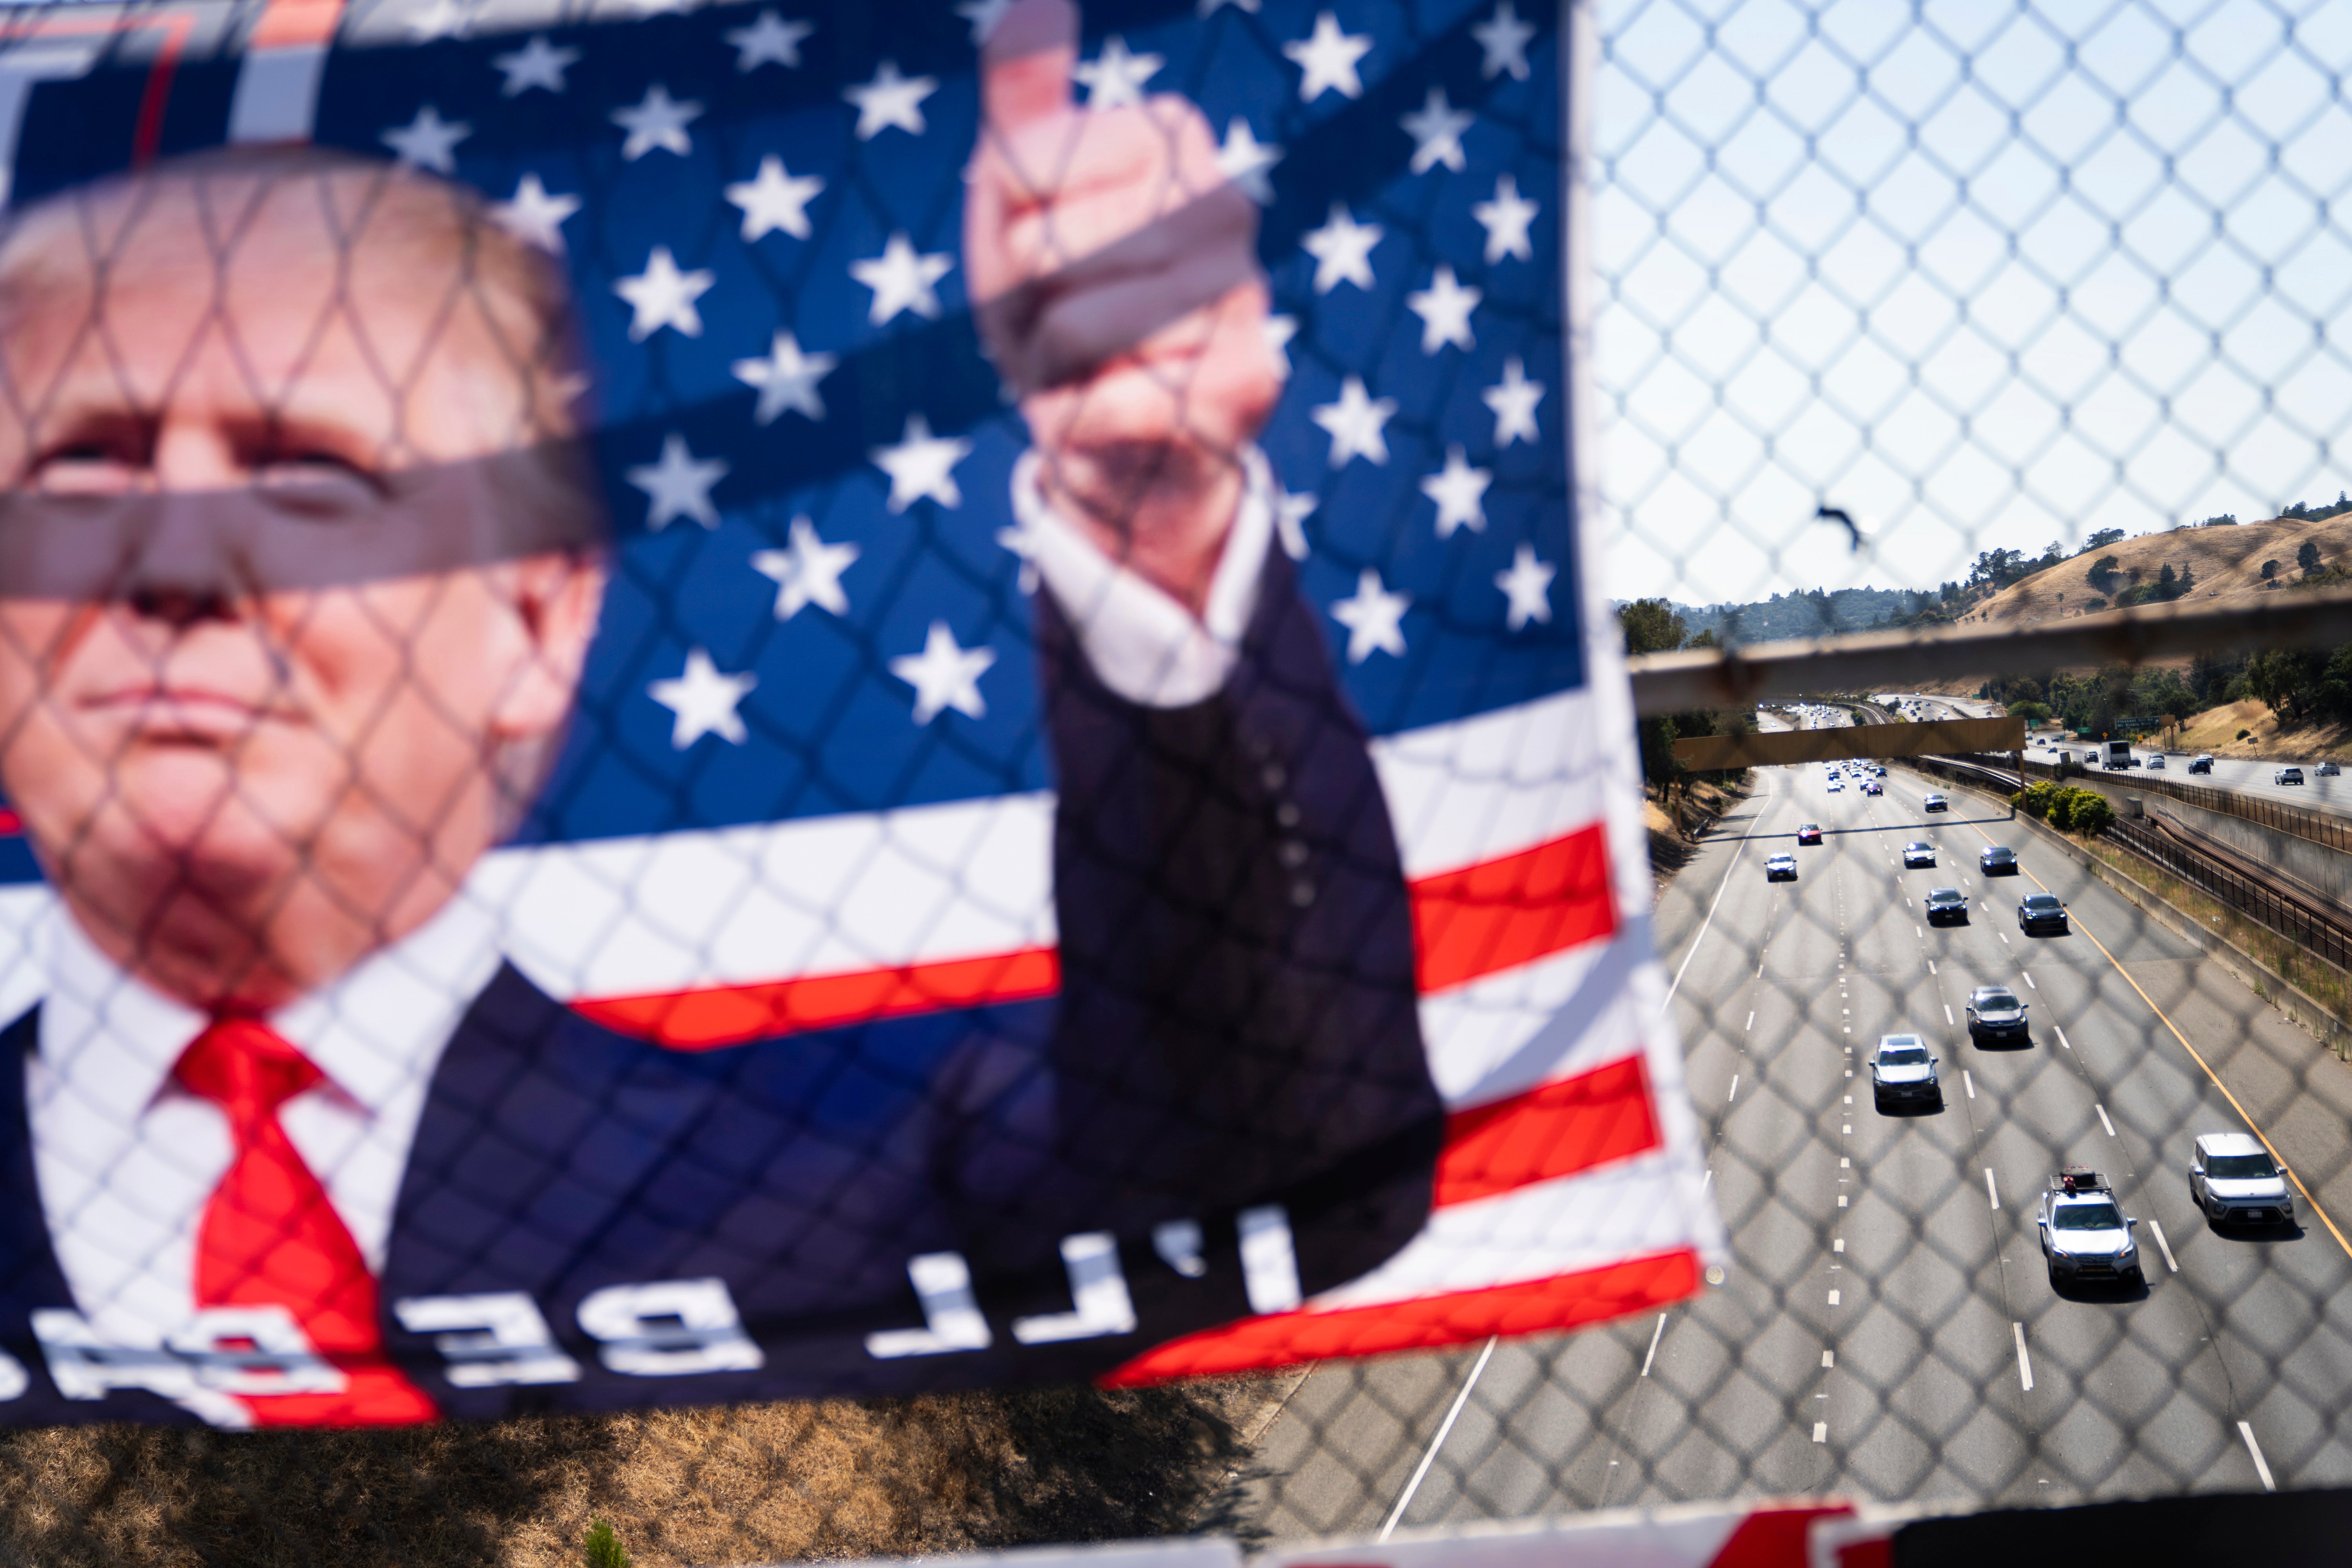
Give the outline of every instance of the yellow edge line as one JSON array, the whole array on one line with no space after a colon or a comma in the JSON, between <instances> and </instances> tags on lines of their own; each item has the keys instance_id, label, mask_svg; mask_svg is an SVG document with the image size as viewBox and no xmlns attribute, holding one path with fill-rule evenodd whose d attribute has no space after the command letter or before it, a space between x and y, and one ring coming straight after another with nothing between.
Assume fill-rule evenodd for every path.
<instances>
[{"instance_id":1,"label":"yellow edge line","mask_svg":"<svg viewBox=\"0 0 2352 1568\"><path fill-rule=\"evenodd\" d=\"M2199 1052L2098 938L2076 920L2070 919L2070 924L2091 940L2118 973L2164 1025L2263 1144L2275 1163L2284 1172L2348 1257L2352 1257L2352 1244L2283 1159L2274 1145ZM2046 893L2053 891L2028 869L2025 874ZM1989 846L1993 842L1979 826L1977 829Z\"/></svg>"}]
</instances>

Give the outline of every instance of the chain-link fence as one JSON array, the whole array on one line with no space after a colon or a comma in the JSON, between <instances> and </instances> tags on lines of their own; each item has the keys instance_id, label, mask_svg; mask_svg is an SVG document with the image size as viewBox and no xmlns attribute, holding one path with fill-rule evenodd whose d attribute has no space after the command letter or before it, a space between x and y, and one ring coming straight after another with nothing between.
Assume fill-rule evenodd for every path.
<instances>
[{"instance_id":1,"label":"chain-link fence","mask_svg":"<svg viewBox=\"0 0 2352 1568\"><path fill-rule=\"evenodd\" d=\"M598 1519L645 1564L775 1561L1227 1531L1252 1545L1671 1501L1813 1492L1976 1506L2352 1483L2352 1078L2309 1026L2352 1002L2263 936L2164 895L2113 845L1954 776L1855 764L1763 769L1649 803L1655 908L1630 817L1632 718L1574 606L1653 599L1633 652L1874 629L1915 652L1782 658L1773 689L1846 694L1643 721L1765 731L2021 709L2101 733L2166 702L2220 796L2306 760L2299 816L2352 816L2352 794L2316 767L2352 715L2352 665L2326 634L2352 552L2352 24L2322 6L2011 8L1644 1L1527 16L1510 4L1101 5L1057 34L1045 6L510 8L436 5L26 12L0 66L16 216L0 252L9 480L0 766L11 804L12 1226L0 1304L19 1422L0 1439L0 1557L28 1562L578 1561ZM2228 878L2341 889L2341 850L2250 813ZM2134 613L2204 616L2199 656L2133 669L2069 665Z\"/></svg>"}]
</instances>

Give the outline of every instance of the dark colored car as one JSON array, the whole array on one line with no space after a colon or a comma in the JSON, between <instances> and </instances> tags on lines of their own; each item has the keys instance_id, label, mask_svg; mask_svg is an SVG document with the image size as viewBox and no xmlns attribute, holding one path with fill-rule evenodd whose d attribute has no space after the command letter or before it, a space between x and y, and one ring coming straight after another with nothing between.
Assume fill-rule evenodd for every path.
<instances>
[{"instance_id":1,"label":"dark colored car","mask_svg":"<svg viewBox=\"0 0 2352 1568\"><path fill-rule=\"evenodd\" d=\"M2045 930L2063 934L2071 928L2065 906L2055 896L2046 893L2037 893L2025 897L2019 905L2018 919L2021 929L2028 934Z\"/></svg>"},{"instance_id":2,"label":"dark colored car","mask_svg":"<svg viewBox=\"0 0 2352 1568\"><path fill-rule=\"evenodd\" d=\"M1822 842L1822 831L1819 826L1811 824L1801 825L1797 832L1796 840L1800 846L1820 846Z\"/></svg>"},{"instance_id":3,"label":"dark colored car","mask_svg":"<svg viewBox=\"0 0 2352 1568\"><path fill-rule=\"evenodd\" d=\"M1969 909L1968 898L1957 889L1940 888L1929 890L1923 900L1924 916L1927 924L1954 923L1968 923Z\"/></svg>"},{"instance_id":4,"label":"dark colored car","mask_svg":"<svg viewBox=\"0 0 2352 1568\"><path fill-rule=\"evenodd\" d=\"M2006 846L1988 846L1979 855L1980 871L1987 877L2019 874L2021 868L2015 853Z\"/></svg>"},{"instance_id":5,"label":"dark colored car","mask_svg":"<svg viewBox=\"0 0 2352 1568\"><path fill-rule=\"evenodd\" d=\"M2026 1005L2006 986L1990 985L1974 988L1967 1004L1968 1028L1973 1041L1999 1040L2024 1043L2030 1041Z\"/></svg>"},{"instance_id":6,"label":"dark colored car","mask_svg":"<svg viewBox=\"0 0 2352 1568\"><path fill-rule=\"evenodd\" d=\"M2209 754L2192 758L2188 767L2188 772L2192 774L2210 774L2213 771L2215 759Z\"/></svg>"}]
</instances>

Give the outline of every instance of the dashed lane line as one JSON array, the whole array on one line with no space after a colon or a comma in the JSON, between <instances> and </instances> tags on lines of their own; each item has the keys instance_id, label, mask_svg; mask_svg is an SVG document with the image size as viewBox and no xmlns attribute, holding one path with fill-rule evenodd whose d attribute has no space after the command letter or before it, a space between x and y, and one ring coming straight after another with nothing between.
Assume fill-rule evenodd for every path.
<instances>
[{"instance_id":1,"label":"dashed lane line","mask_svg":"<svg viewBox=\"0 0 2352 1568\"><path fill-rule=\"evenodd\" d=\"M1994 1173L1990 1167L1985 1167L1986 1184L1991 1208L1998 1211L2000 1206L1994 1178Z\"/></svg>"},{"instance_id":2,"label":"dashed lane line","mask_svg":"<svg viewBox=\"0 0 2352 1568\"><path fill-rule=\"evenodd\" d=\"M2149 1224L2161 1253L2170 1271L2177 1274L2180 1269L2169 1248L2159 1222L2152 1218Z\"/></svg>"},{"instance_id":3,"label":"dashed lane line","mask_svg":"<svg viewBox=\"0 0 2352 1568\"><path fill-rule=\"evenodd\" d=\"M1661 1312L1641 1369L1640 1377L1648 1378L1667 1319L1667 1314Z\"/></svg>"},{"instance_id":4,"label":"dashed lane line","mask_svg":"<svg viewBox=\"0 0 2352 1568\"><path fill-rule=\"evenodd\" d=\"M2012 1326L2022 1390L2030 1393L2034 1385L2029 1353L2021 1322L2013 1322ZM2242 1430L2245 1424L2240 1423Z\"/></svg>"},{"instance_id":5,"label":"dashed lane line","mask_svg":"<svg viewBox=\"0 0 2352 1568\"><path fill-rule=\"evenodd\" d=\"M2290 1179L2348 1258L2352 1258L2352 1244L2300 1179L2280 1156L2275 1146L2206 1060L2187 1039L2184 1034L2099 939L2078 921L2070 923L2096 947L2117 974L2133 989L2201 1070ZM2052 890L2029 870L2026 874L2045 894ZM2071 1050L2062 1028L2057 1031L2062 1045ZM1979 826L1979 836L1991 842Z\"/></svg>"},{"instance_id":6,"label":"dashed lane line","mask_svg":"<svg viewBox=\"0 0 2352 1568\"><path fill-rule=\"evenodd\" d=\"M2249 1422L2241 1419L2237 1425L2252 1458L2259 1478L2266 1492L2275 1492L2276 1487L2263 1455L2257 1443Z\"/></svg>"},{"instance_id":7,"label":"dashed lane line","mask_svg":"<svg viewBox=\"0 0 2352 1568\"><path fill-rule=\"evenodd\" d=\"M2117 1136L2113 1123L2102 1105L2095 1104L2095 1108L2107 1134L2111 1139Z\"/></svg>"}]
</instances>

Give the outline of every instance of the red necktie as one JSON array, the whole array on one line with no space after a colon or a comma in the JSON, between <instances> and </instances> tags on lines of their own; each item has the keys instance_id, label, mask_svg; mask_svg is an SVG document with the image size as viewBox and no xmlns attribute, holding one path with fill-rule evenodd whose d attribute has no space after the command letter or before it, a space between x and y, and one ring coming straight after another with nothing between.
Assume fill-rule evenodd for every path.
<instances>
[{"instance_id":1,"label":"red necktie","mask_svg":"<svg viewBox=\"0 0 2352 1568\"><path fill-rule=\"evenodd\" d=\"M216 1021L186 1048L174 1071L183 1085L222 1109L231 1125L235 1154L201 1216L194 1292L198 1307L280 1305L287 1309L317 1351L347 1376L343 1392L240 1395L258 1426L386 1425L434 1420L436 1406L383 1354L376 1282L348 1227L278 1121L284 1100L320 1082L322 1075L297 1048L257 1019L232 1018Z\"/></svg>"}]
</instances>

